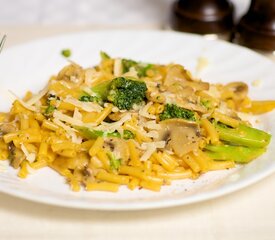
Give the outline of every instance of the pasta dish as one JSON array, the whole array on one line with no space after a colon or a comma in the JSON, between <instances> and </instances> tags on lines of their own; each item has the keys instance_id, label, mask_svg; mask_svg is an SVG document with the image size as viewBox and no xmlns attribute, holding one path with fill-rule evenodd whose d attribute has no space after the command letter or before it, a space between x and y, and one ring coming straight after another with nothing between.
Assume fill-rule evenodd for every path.
<instances>
[{"instance_id":1,"label":"pasta dish","mask_svg":"<svg viewBox=\"0 0 275 240\"><path fill-rule=\"evenodd\" d=\"M209 171L233 168L237 164L246 164L264 153L271 139L271 134L255 128L246 120L241 118L241 113L258 114L273 110L275 101L252 101L248 96L248 85L242 82L233 82L226 84L211 84L194 78L189 71L179 64L163 65L139 62L122 58L112 58L101 51L101 61L97 66L84 68L73 62L63 68L58 74L51 77L45 88L36 94L27 91L23 99L17 97L8 113L0 113L0 159L7 160L13 168L18 169L18 176L23 179L36 170L47 167L57 171L66 181L73 191L79 191L83 188L88 191L118 191L120 186L124 185L132 190L141 188L158 191L165 185L169 185L174 180L191 178L195 179Z\"/></svg>"}]
</instances>

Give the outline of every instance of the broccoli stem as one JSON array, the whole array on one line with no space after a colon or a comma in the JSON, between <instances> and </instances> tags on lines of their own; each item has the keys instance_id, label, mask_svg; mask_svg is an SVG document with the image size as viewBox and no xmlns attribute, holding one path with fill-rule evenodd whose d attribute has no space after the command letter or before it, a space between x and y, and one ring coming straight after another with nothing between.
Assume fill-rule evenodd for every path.
<instances>
[{"instance_id":1,"label":"broccoli stem","mask_svg":"<svg viewBox=\"0 0 275 240\"><path fill-rule=\"evenodd\" d=\"M118 170L121 165L121 160L120 158L116 158L113 153L109 152L108 151L107 155L109 159L110 163L110 166L112 170Z\"/></svg>"},{"instance_id":2,"label":"broccoli stem","mask_svg":"<svg viewBox=\"0 0 275 240\"><path fill-rule=\"evenodd\" d=\"M83 136L88 139L95 139L99 137L116 137L121 138L121 137L120 133L115 131L113 132L106 132L98 130L94 130L89 128L83 127L75 127L81 134Z\"/></svg>"},{"instance_id":3,"label":"broccoli stem","mask_svg":"<svg viewBox=\"0 0 275 240\"><path fill-rule=\"evenodd\" d=\"M252 148L241 146L221 145L208 145L204 148L206 149L205 153L210 157L215 160L232 160L236 162L237 163L247 163L263 154L266 150L265 148Z\"/></svg>"},{"instance_id":4,"label":"broccoli stem","mask_svg":"<svg viewBox=\"0 0 275 240\"><path fill-rule=\"evenodd\" d=\"M216 124L215 126L219 134L220 139L233 145L239 145L248 147L261 148L265 147L269 144L271 137L271 135L261 130L250 127L243 124L240 124L237 128L233 128L225 127L219 124Z\"/></svg>"},{"instance_id":5,"label":"broccoli stem","mask_svg":"<svg viewBox=\"0 0 275 240\"><path fill-rule=\"evenodd\" d=\"M106 80L108 81L105 81L93 87L92 86L92 91L99 97L104 101L106 101L110 90L110 86L112 81L110 80Z\"/></svg>"},{"instance_id":6,"label":"broccoli stem","mask_svg":"<svg viewBox=\"0 0 275 240\"><path fill-rule=\"evenodd\" d=\"M113 137L122 138L126 140L134 138L135 136L132 132L128 130L124 130L122 135L118 132L117 131L111 132L106 132L98 130L90 129L91 128L81 127L75 126L74 128L78 130L82 136L88 139L95 139L99 137Z\"/></svg>"},{"instance_id":7,"label":"broccoli stem","mask_svg":"<svg viewBox=\"0 0 275 240\"><path fill-rule=\"evenodd\" d=\"M111 58L106 52L102 51L100 51L100 56L102 60L106 60Z\"/></svg>"}]
</instances>

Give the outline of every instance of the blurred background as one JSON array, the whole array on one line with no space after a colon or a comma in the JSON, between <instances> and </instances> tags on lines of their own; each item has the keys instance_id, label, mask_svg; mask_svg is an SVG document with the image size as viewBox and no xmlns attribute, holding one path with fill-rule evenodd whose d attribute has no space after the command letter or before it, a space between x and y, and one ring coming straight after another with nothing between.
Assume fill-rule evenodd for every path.
<instances>
[{"instance_id":1,"label":"blurred background","mask_svg":"<svg viewBox=\"0 0 275 240\"><path fill-rule=\"evenodd\" d=\"M0 10L0 25L30 25L34 24L51 25L63 25L67 24L74 25L88 25L108 27L130 27L134 26L143 27L161 27L166 26L173 0L76 0L0 0L1 7ZM250 0L231 0L234 4L236 8L235 18L239 18L247 10Z\"/></svg>"},{"instance_id":2,"label":"blurred background","mask_svg":"<svg viewBox=\"0 0 275 240\"><path fill-rule=\"evenodd\" d=\"M128 29L171 29L186 32L190 32L202 34L211 34L218 38L236 43L254 49L260 50L274 58L275 54L275 0L76 0L0 0L0 35L8 34L8 41L6 41L6 47L22 42L28 41L35 38L41 38L62 33L87 30L109 29L113 28ZM204 23L197 26L194 21L201 21ZM195 20L198 16L200 20Z\"/></svg>"}]
</instances>

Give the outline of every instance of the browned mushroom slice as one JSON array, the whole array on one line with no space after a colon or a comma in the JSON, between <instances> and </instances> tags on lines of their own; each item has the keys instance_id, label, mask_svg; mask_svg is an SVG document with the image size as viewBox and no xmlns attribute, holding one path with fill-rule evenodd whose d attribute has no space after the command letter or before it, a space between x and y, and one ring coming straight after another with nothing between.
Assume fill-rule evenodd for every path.
<instances>
[{"instance_id":1,"label":"browned mushroom slice","mask_svg":"<svg viewBox=\"0 0 275 240\"><path fill-rule=\"evenodd\" d=\"M57 80L60 80L71 81L75 83L81 83L83 82L85 77L85 73L82 68L78 65L74 63L73 63L69 65L64 67L58 74L57 76Z\"/></svg>"},{"instance_id":2,"label":"browned mushroom slice","mask_svg":"<svg viewBox=\"0 0 275 240\"><path fill-rule=\"evenodd\" d=\"M247 96L248 92L248 87L246 83L242 82L232 82L225 85L225 88L229 90L229 91L233 93L232 98L237 100L241 100L245 98Z\"/></svg>"},{"instance_id":3,"label":"browned mushroom slice","mask_svg":"<svg viewBox=\"0 0 275 240\"><path fill-rule=\"evenodd\" d=\"M177 105L183 108L198 112L202 113L206 113L207 112L207 108L200 104L195 102L195 103L191 101L190 101L187 99L178 99L177 101Z\"/></svg>"},{"instance_id":4,"label":"browned mushroom slice","mask_svg":"<svg viewBox=\"0 0 275 240\"><path fill-rule=\"evenodd\" d=\"M194 89L191 87L187 86L183 86L183 85L179 83L176 83L172 85L167 87L167 91L169 91L169 92L177 94L177 96L185 97L192 96L194 93Z\"/></svg>"},{"instance_id":5,"label":"browned mushroom slice","mask_svg":"<svg viewBox=\"0 0 275 240\"><path fill-rule=\"evenodd\" d=\"M167 144L167 148L172 150L180 157L189 152L198 148L199 139L200 133L199 128L197 123L188 121L181 119L168 119L170 120L165 120L160 123L162 128L160 132L160 140L164 140Z\"/></svg>"},{"instance_id":6,"label":"browned mushroom slice","mask_svg":"<svg viewBox=\"0 0 275 240\"><path fill-rule=\"evenodd\" d=\"M3 123L1 124L0 125L0 135L1 133L5 134L17 131L17 128L15 124L13 123Z\"/></svg>"},{"instance_id":7,"label":"browned mushroom slice","mask_svg":"<svg viewBox=\"0 0 275 240\"><path fill-rule=\"evenodd\" d=\"M190 76L189 76L187 71L185 70L183 66L175 64L171 65L170 64L167 68L167 72L166 76L164 80L164 86L171 86L175 83L182 81L186 81L191 80Z\"/></svg>"},{"instance_id":8,"label":"browned mushroom slice","mask_svg":"<svg viewBox=\"0 0 275 240\"><path fill-rule=\"evenodd\" d=\"M209 83L204 82L197 80L199 81L190 81L189 80L188 85L197 91L199 91L208 90L209 88Z\"/></svg>"},{"instance_id":9,"label":"browned mushroom slice","mask_svg":"<svg viewBox=\"0 0 275 240\"><path fill-rule=\"evenodd\" d=\"M67 165L69 169L85 169L88 165L88 158L87 154L80 152L82 153L77 154L77 156L73 158L67 158Z\"/></svg>"},{"instance_id":10,"label":"browned mushroom slice","mask_svg":"<svg viewBox=\"0 0 275 240\"><path fill-rule=\"evenodd\" d=\"M127 114L123 112L114 112L116 113L112 113L107 116L113 121L118 121Z\"/></svg>"},{"instance_id":11,"label":"browned mushroom slice","mask_svg":"<svg viewBox=\"0 0 275 240\"><path fill-rule=\"evenodd\" d=\"M167 86L180 85L183 87L190 87L196 91L201 91L210 89L209 88L209 83L204 82L200 81L196 81L192 79L190 74L183 66L179 65L170 65L168 68L166 77L164 80L164 86Z\"/></svg>"},{"instance_id":12,"label":"browned mushroom slice","mask_svg":"<svg viewBox=\"0 0 275 240\"><path fill-rule=\"evenodd\" d=\"M107 138L104 140L104 144L103 146L107 151L112 152L117 159L121 159L123 164L127 163L129 159L130 155L129 150L125 141L121 139L117 138L114 138L110 137L112 138Z\"/></svg>"},{"instance_id":13,"label":"browned mushroom slice","mask_svg":"<svg viewBox=\"0 0 275 240\"><path fill-rule=\"evenodd\" d=\"M10 143L8 147L9 151L9 157L11 162L11 166L15 168L15 169L19 168L19 167L21 163L25 158L25 156L22 150L18 148L15 147L13 143Z\"/></svg>"}]
</instances>

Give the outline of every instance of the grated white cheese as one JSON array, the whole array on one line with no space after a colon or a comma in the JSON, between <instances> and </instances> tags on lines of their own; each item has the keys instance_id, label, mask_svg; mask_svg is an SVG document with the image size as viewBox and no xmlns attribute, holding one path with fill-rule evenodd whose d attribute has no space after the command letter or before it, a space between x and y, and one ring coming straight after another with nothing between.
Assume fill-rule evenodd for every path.
<instances>
[{"instance_id":1,"label":"grated white cheese","mask_svg":"<svg viewBox=\"0 0 275 240\"><path fill-rule=\"evenodd\" d=\"M81 80L75 76L70 76L70 81L74 83L79 83Z\"/></svg>"},{"instance_id":2,"label":"grated white cheese","mask_svg":"<svg viewBox=\"0 0 275 240\"><path fill-rule=\"evenodd\" d=\"M164 96L166 104L167 103L172 103L170 104L175 103L176 103L176 95L168 92L163 92L162 95Z\"/></svg>"},{"instance_id":3,"label":"grated white cheese","mask_svg":"<svg viewBox=\"0 0 275 240\"><path fill-rule=\"evenodd\" d=\"M152 121L142 122L141 124L142 126L147 128L150 129L155 130L159 130L161 129L161 125L156 123L156 120L150 120Z\"/></svg>"},{"instance_id":4,"label":"grated white cheese","mask_svg":"<svg viewBox=\"0 0 275 240\"><path fill-rule=\"evenodd\" d=\"M42 105L41 101L39 99L38 101L34 103L34 105L36 109L40 109L40 108Z\"/></svg>"},{"instance_id":5,"label":"grated white cheese","mask_svg":"<svg viewBox=\"0 0 275 240\"><path fill-rule=\"evenodd\" d=\"M119 112L119 108L115 106L112 108L112 112L117 113L115 112Z\"/></svg>"},{"instance_id":6,"label":"grated white cheese","mask_svg":"<svg viewBox=\"0 0 275 240\"><path fill-rule=\"evenodd\" d=\"M118 130L125 122L131 120L131 118L132 118L130 113L128 113L124 115L119 121L113 123L109 123L101 122L103 123L99 126L94 128L95 130L112 131Z\"/></svg>"},{"instance_id":7,"label":"grated white cheese","mask_svg":"<svg viewBox=\"0 0 275 240\"><path fill-rule=\"evenodd\" d=\"M59 82L65 87L69 89L72 89L72 86L66 81L60 80Z\"/></svg>"},{"instance_id":8,"label":"grated white cheese","mask_svg":"<svg viewBox=\"0 0 275 240\"><path fill-rule=\"evenodd\" d=\"M29 153L27 149L23 143L21 143L21 149L26 157L26 158L30 163L34 162L36 158L36 154L34 153Z\"/></svg>"},{"instance_id":9,"label":"grated white cheese","mask_svg":"<svg viewBox=\"0 0 275 240\"><path fill-rule=\"evenodd\" d=\"M212 85L210 85L209 88L209 90L205 92L208 94L212 97L215 98L220 99L221 95L220 91L218 90L216 86Z\"/></svg>"},{"instance_id":10,"label":"grated white cheese","mask_svg":"<svg viewBox=\"0 0 275 240\"><path fill-rule=\"evenodd\" d=\"M159 148L164 148L165 146L165 141L157 141L159 142L155 142L143 143L141 144L141 148L146 150L145 151L143 155L142 155L140 159L141 161L145 161L149 159L154 152Z\"/></svg>"},{"instance_id":11,"label":"grated white cheese","mask_svg":"<svg viewBox=\"0 0 275 240\"><path fill-rule=\"evenodd\" d=\"M82 121L82 115L79 111L78 108L75 108L73 116L73 118L77 120Z\"/></svg>"},{"instance_id":12,"label":"grated white cheese","mask_svg":"<svg viewBox=\"0 0 275 240\"><path fill-rule=\"evenodd\" d=\"M124 129L122 127L118 127L116 130L118 131L121 136L123 136Z\"/></svg>"},{"instance_id":13,"label":"grated white cheese","mask_svg":"<svg viewBox=\"0 0 275 240\"><path fill-rule=\"evenodd\" d=\"M241 118L242 121L246 121L251 122L252 120L256 120L252 118L254 117L250 114L249 113L237 112L238 117Z\"/></svg>"},{"instance_id":14,"label":"grated white cheese","mask_svg":"<svg viewBox=\"0 0 275 240\"><path fill-rule=\"evenodd\" d=\"M145 151L143 150L145 150L144 146L143 149L140 144L136 141L134 141L134 144L137 149Z\"/></svg>"},{"instance_id":15,"label":"grated white cheese","mask_svg":"<svg viewBox=\"0 0 275 240\"><path fill-rule=\"evenodd\" d=\"M122 75L123 76L125 77L138 78L138 74L135 68L134 67L130 67L129 71Z\"/></svg>"},{"instance_id":16,"label":"grated white cheese","mask_svg":"<svg viewBox=\"0 0 275 240\"><path fill-rule=\"evenodd\" d=\"M94 68L90 68L86 70L85 73L85 84L88 84L86 85L91 86L93 82L96 82L99 78L101 75L101 73L96 71Z\"/></svg>"},{"instance_id":17,"label":"grated white cheese","mask_svg":"<svg viewBox=\"0 0 275 240\"><path fill-rule=\"evenodd\" d=\"M36 112L37 110L34 106L30 105L22 100L13 93L12 91L8 90L11 95L23 105L21 106L23 106L27 109L31 111L32 111Z\"/></svg>"},{"instance_id":18,"label":"grated white cheese","mask_svg":"<svg viewBox=\"0 0 275 240\"><path fill-rule=\"evenodd\" d=\"M144 150L145 148L146 150L149 145L153 145L157 147L155 148L164 148L166 143L165 141L158 141L156 142L146 142L141 144L141 148Z\"/></svg>"},{"instance_id":19,"label":"grated white cheese","mask_svg":"<svg viewBox=\"0 0 275 240\"><path fill-rule=\"evenodd\" d=\"M114 76L117 77L121 76L123 71L122 70L122 60L118 58L116 60L115 58L114 65Z\"/></svg>"},{"instance_id":20,"label":"grated white cheese","mask_svg":"<svg viewBox=\"0 0 275 240\"><path fill-rule=\"evenodd\" d=\"M151 108L149 107L153 105L153 102L148 102L150 103L147 103L144 107L140 109L139 114L144 117L151 119L156 119L156 116L149 113L148 114L148 109Z\"/></svg>"},{"instance_id":21,"label":"grated white cheese","mask_svg":"<svg viewBox=\"0 0 275 240\"><path fill-rule=\"evenodd\" d=\"M91 102L82 102L76 99L71 97L67 97L64 101L65 102L72 104L77 107L87 112L101 112L103 109L99 104Z\"/></svg>"},{"instance_id":22,"label":"grated white cheese","mask_svg":"<svg viewBox=\"0 0 275 240\"><path fill-rule=\"evenodd\" d=\"M35 95L30 99L26 102L26 104L31 105L32 105L36 103L47 93L48 89L48 85L43 89L36 95Z\"/></svg>"},{"instance_id":23,"label":"grated white cheese","mask_svg":"<svg viewBox=\"0 0 275 240\"><path fill-rule=\"evenodd\" d=\"M159 83L154 81L148 80L146 81L146 85L148 88L152 87L153 88L157 87Z\"/></svg>"},{"instance_id":24,"label":"grated white cheese","mask_svg":"<svg viewBox=\"0 0 275 240\"><path fill-rule=\"evenodd\" d=\"M96 95L92 90L90 87L86 86L82 86L81 89L86 93L92 96L96 96Z\"/></svg>"},{"instance_id":25,"label":"grated white cheese","mask_svg":"<svg viewBox=\"0 0 275 240\"><path fill-rule=\"evenodd\" d=\"M156 131L149 131L146 135L147 137L154 138L159 138L159 133Z\"/></svg>"},{"instance_id":26,"label":"grated white cheese","mask_svg":"<svg viewBox=\"0 0 275 240\"><path fill-rule=\"evenodd\" d=\"M83 124L83 122L79 120L75 119L74 118L62 113L62 112L55 110L53 113L53 117L58 120L63 121L72 125L82 126Z\"/></svg>"},{"instance_id":27,"label":"grated white cheese","mask_svg":"<svg viewBox=\"0 0 275 240\"><path fill-rule=\"evenodd\" d=\"M228 115L230 116L232 112L227 106L225 102L221 102L218 108L218 112L219 112L223 114Z\"/></svg>"},{"instance_id":28,"label":"grated white cheese","mask_svg":"<svg viewBox=\"0 0 275 240\"><path fill-rule=\"evenodd\" d=\"M77 136L76 134L76 130L73 128L65 124L58 119L56 118L54 118L53 121L54 123L62 128L66 131L67 135L67 137L71 138L72 142L78 144L80 144L82 142L82 138Z\"/></svg>"}]
</instances>

